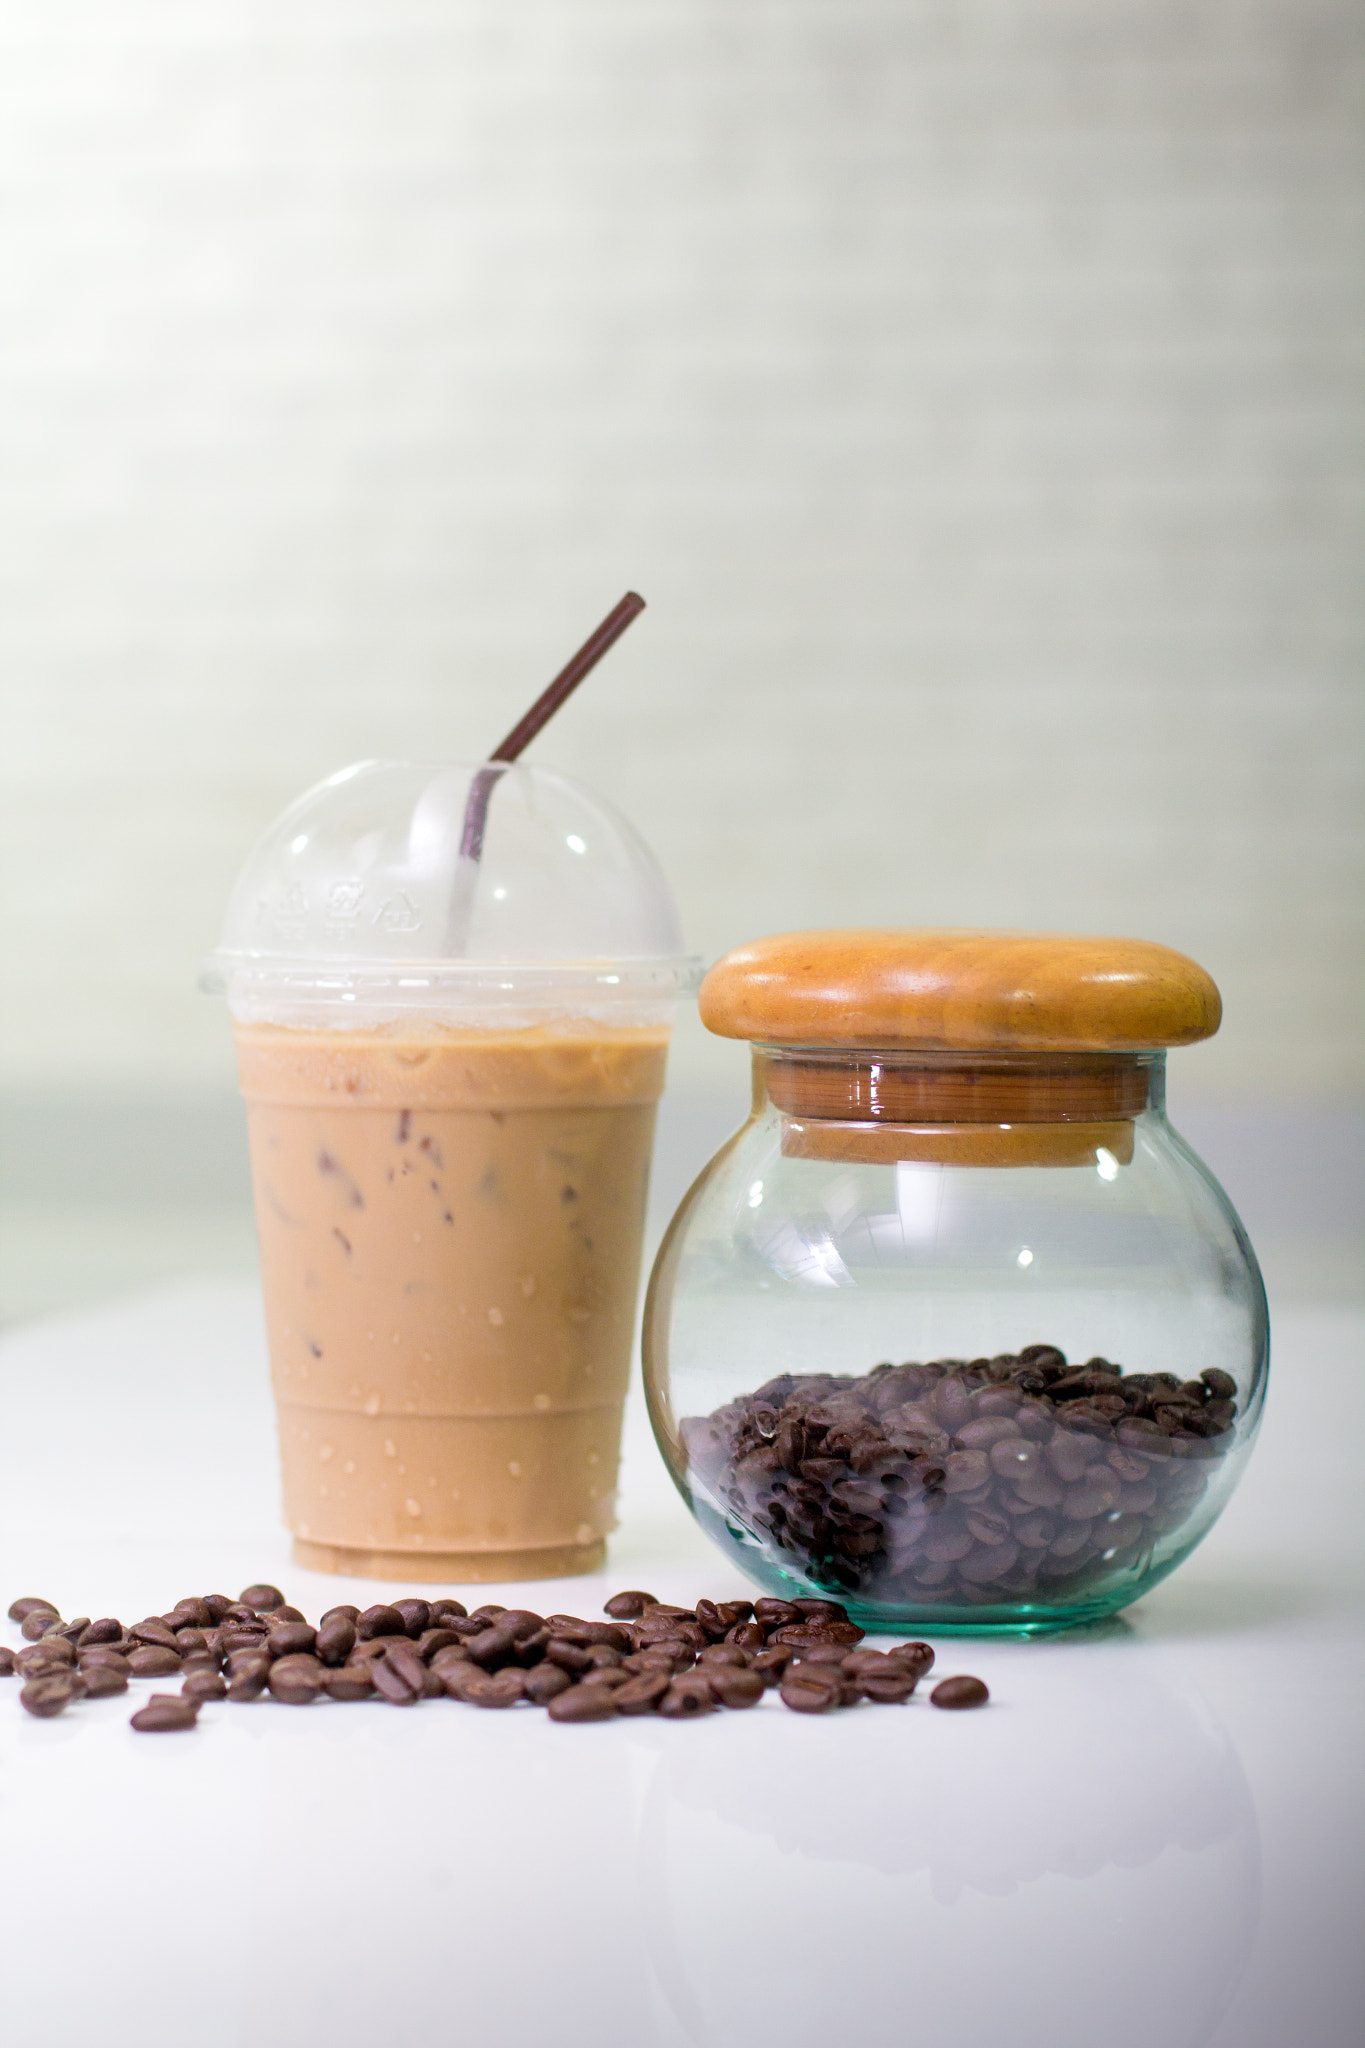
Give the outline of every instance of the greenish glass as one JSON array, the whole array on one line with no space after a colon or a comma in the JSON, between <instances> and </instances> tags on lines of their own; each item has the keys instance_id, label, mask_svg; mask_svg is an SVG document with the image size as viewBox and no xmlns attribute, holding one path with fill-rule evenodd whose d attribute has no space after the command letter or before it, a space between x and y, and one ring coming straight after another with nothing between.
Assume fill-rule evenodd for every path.
<instances>
[{"instance_id":1,"label":"greenish glass","mask_svg":"<svg viewBox=\"0 0 1365 2048\"><path fill-rule=\"evenodd\" d=\"M865 1628L981 1634L1045 1632L1094 1621L1124 1608L1175 1570L1211 1527L1236 1486L1255 1438L1267 1382L1269 1334L1264 1285L1244 1229L1216 1179L1166 1121L1163 1053L1146 1054L1148 1107L1134 1119L1131 1160L1101 1146L1080 1165L981 1167L885 1158L872 1163L791 1156L783 1150L784 1119L763 1085L765 1048L756 1064L754 1113L697 1178L667 1232L650 1281L643 1330L650 1420L669 1471L700 1526L752 1580L776 1597L836 1597ZM762 1437L790 1376L845 1375L861 1400L876 1366L957 1360L951 1399L935 1381L894 1413L910 1450L833 1485L818 1441L801 1440L814 1477L805 1481L789 1441ZM1098 1358L1123 1371L1221 1391L1219 1432L1192 1438L1161 1380L1152 1422L1090 1420L1052 1396L993 1381L991 1364L1031 1346L1056 1346L1073 1368ZM1037 1448L1036 1512L993 1467L985 1494L954 1496L952 1483L975 1477L982 1456L962 1461L960 1428L991 1408L1019 1421ZM738 1414L758 1452L745 1467L730 1454ZM1010 1439L995 1461L1030 1458ZM937 1553L967 1547L944 1571ZM775 1381L767 1408L753 1397Z\"/></svg>"}]
</instances>

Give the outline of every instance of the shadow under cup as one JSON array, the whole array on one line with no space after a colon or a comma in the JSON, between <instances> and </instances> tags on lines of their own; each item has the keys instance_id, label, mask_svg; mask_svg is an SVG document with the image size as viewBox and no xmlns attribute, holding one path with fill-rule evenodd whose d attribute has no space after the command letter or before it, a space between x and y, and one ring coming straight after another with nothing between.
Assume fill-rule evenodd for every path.
<instances>
[{"instance_id":1,"label":"shadow under cup","mask_svg":"<svg viewBox=\"0 0 1365 2048\"><path fill-rule=\"evenodd\" d=\"M248 1124L270 1355L279 1424L285 1518L300 1565L347 1575L429 1582L525 1580L587 1572L601 1565L614 1516L622 1416L630 1365L654 1116L664 1077L669 1030L558 1022L514 1031L407 1025L367 1031L237 1023L235 1036Z\"/></svg>"}]
</instances>

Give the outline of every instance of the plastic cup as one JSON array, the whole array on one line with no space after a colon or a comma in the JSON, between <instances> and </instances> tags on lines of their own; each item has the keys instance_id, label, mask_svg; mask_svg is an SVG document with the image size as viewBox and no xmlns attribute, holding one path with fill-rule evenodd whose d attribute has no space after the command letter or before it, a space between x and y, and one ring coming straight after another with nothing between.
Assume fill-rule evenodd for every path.
<instances>
[{"instance_id":1,"label":"plastic cup","mask_svg":"<svg viewBox=\"0 0 1365 2048\"><path fill-rule=\"evenodd\" d=\"M653 1127L677 993L694 979L667 884L644 842L613 808L566 778L521 764L500 772L490 791L481 859L472 871L458 854L475 768L373 763L346 771L300 799L265 836L240 876L207 981L228 994L247 1116L286 1518L300 1564L356 1576L454 1583L545 1578L595 1569L613 1522L622 1413L630 1366Z\"/></svg>"}]
</instances>

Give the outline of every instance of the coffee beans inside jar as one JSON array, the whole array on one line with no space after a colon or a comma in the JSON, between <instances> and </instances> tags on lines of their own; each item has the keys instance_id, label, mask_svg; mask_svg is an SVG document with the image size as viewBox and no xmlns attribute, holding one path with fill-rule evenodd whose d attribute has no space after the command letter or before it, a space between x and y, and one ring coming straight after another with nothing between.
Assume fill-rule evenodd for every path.
<instances>
[{"instance_id":1,"label":"coffee beans inside jar","mask_svg":"<svg viewBox=\"0 0 1365 2048\"><path fill-rule=\"evenodd\" d=\"M719 1512L739 1525L780 1566L839 1594L916 1607L1069 1600L1120 1571L1144 1569L1160 1539L1186 1521L1207 1488L1209 1469L1235 1443L1236 1383L1216 1368L1184 1382L1171 1372L1128 1373L1101 1356L1074 1367L1057 1347L1041 1343L991 1358L879 1365L863 1376L782 1374L704 1417L684 1418L680 1428L690 1470L710 1494Z\"/></svg>"},{"instance_id":2,"label":"coffee beans inside jar","mask_svg":"<svg viewBox=\"0 0 1365 2048\"><path fill-rule=\"evenodd\" d=\"M66 1623L47 1601L25 1595L8 1609L29 1638L23 1649L0 1651L0 1674L21 1678L20 1704L37 1718L51 1718L83 1698L125 1691L133 1677L181 1678L180 1693L154 1693L130 1718L139 1733L192 1730L205 1703L270 1701L292 1707L373 1699L406 1709L437 1698L494 1710L524 1705L543 1707L555 1722L582 1723L646 1715L681 1720L753 1708L771 1691L786 1706L805 1715L863 1704L905 1704L935 1662L932 1647L917 1641L875 1650L838 1601L820 1598L699 1601L691 1609L665 1603L636 1588L608 1599L605 1621L484 1604L471 1614L454 1598L333 1607L312 1627L273 1587L255 1585L236 1602L223 1595L189 1596L168 1612L126 1627L114 1618ZM987 1688L976 1678L953 1678L934 1687L932 1705L958 1707L985 1703Z\"/></svg>"}]
</instances>

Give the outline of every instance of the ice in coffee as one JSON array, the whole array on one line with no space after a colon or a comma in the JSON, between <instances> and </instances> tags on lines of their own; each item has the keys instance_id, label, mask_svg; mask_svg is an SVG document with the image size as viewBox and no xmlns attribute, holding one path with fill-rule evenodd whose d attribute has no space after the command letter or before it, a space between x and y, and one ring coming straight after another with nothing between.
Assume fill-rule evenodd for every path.
<instances>
[{"instance_id":1,"label":"ice in coffee","mask_svg":"<svg viewBox=\"0 0 1365 2048\"><path fill-rule=\"evenodd\" d=\"M502 961L422 962L415 933L411 962L335 959L314 941L323 963L254 955L225 968L249 1133L273 1383L279 1424L285 1512L300 1563L351 1575L454 1583L547 1577L594 1569L613 1523L623 1404L629 1377L655 1107L662 1089L673 998L684 976L667 889L627 826L563 779L520 768L506 808L536 851L546 813L590 812L538 850L564 940L574 935L557 869L594 835L603 866L602 818L628 838L612 891L577 910L579 928L596 914L627 936L613 956L598 929L595 960L517 960L505 926L481 937L502 947ZM499 837L493 805L479 898L534 865L514 831ZM272 877L257 901L298 916L318 889L299 876L294 896ZM621 911L641 894L640 869L654 896L652 928L632 932ZM420 929L439 920L439 879L428 905L411 873L403 886ZM391 901L394 877L386 872L360 894ZM525 902L523 944L547 942Z\"/></svg>"}]
</instances>

